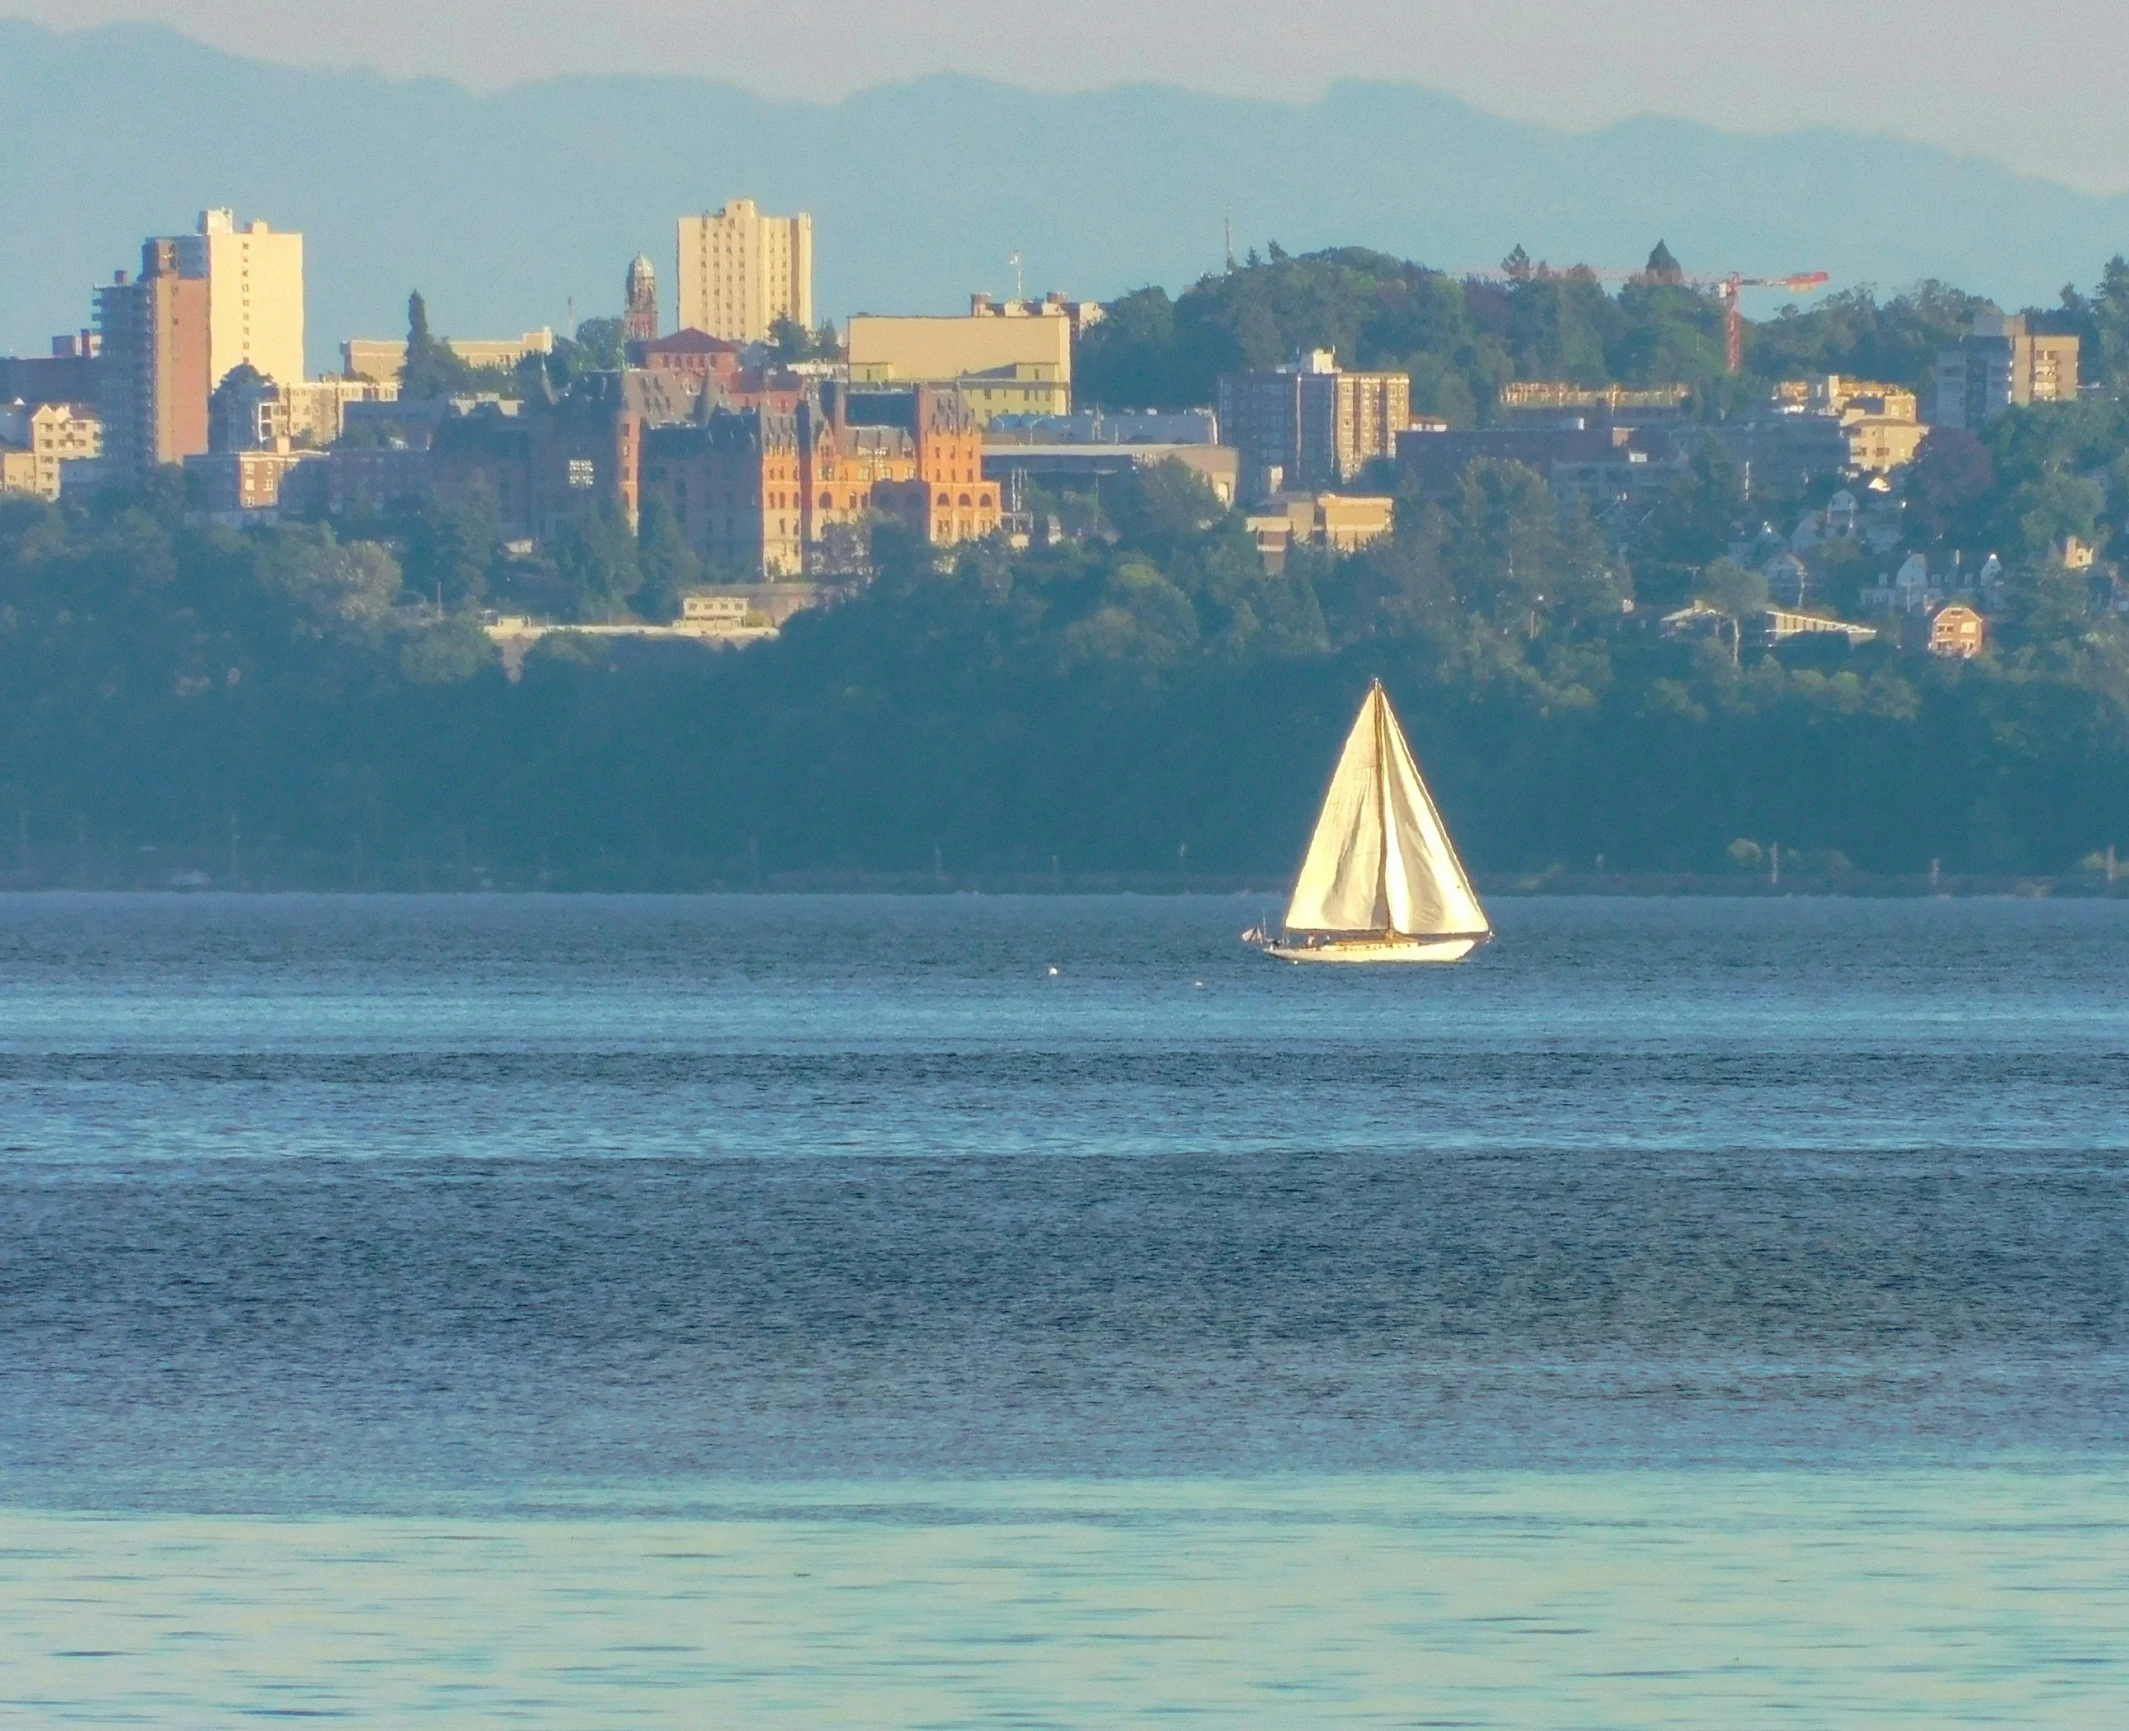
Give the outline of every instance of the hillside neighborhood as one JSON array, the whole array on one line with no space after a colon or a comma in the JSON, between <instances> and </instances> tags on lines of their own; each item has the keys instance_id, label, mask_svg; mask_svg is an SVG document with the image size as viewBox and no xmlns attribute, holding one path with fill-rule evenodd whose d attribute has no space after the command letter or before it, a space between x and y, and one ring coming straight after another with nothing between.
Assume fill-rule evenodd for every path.
<instances>
[{"instance_id":1,"label":"hillside neighborhood","mask_svg":"<svg viewBox=\"0 0 2129 1731\"><path fill-rule=\"evenodd\" d=\"M40 356L0 360L0 488L60 502L136 487L165 467L182 473L189 521L233 527L316 521L405 554L409 514L456 514L478 547L459 573L407 596L440 609L482 608L505 656L560 625L738 644L864 577L881 527L940 551L995 538L1013 548L1102 533L1101 489L1126 473L1172 464L1241 519L1270 572L1300 549L1350 555L1465 484L1477 466L1519 465L1622 567L1635 557L1637 533L1676 496L1719 479L1736 510L1679 594L1631 593L1622 601L1676 634L1718 630L1770 644L1799 633L1888 634L1944 655L1981 654L2004 603L2007 553L2040 554L2102 586L2101 605L2125 606L2092 524L2071 521L2041 549L1955 544L1923 527L1931 470L1972 470L1987 428L2012 409L2076 402L2087 389L2077 331L1975 302L1905 378L1746 375L1796 314L1746 330L1743 290L1820 288L1824 278L1690 278L1662 246L1616 298L1681 302L1706 339L1695 376L1621 384L1574 356L1566 377L1500 377L1488 402L1434 365L1393 366L1320 328L1287 353L1265 354L1261 331L1185 402L1158 366L1130 370L1130 340L1094 301L975 293L963 315L852 315L839 326L814 323L812 219L769 215L744 198L676 222L672 293L646 254L618 274L621 310L568 332L438 339L416 294L405 337L347 336L335 373L308 373L303 236L210 209L189 233L147 239L138 264L92 292L93 321ZM1477 304L1607 297L1595 273L1535 265L1519 249L1494 276L1422 283ZM1294 262L1274 247L1228 276L1346 266L1341 254ZM1146 291L1117 305L1120 324L1143 318Z\"/></svg>"}]
</instances>

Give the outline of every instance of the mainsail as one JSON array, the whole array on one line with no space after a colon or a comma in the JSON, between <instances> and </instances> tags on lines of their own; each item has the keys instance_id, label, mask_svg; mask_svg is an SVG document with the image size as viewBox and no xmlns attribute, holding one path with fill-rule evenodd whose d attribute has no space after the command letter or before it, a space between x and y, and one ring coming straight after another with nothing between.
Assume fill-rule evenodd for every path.
<instances>
[{"instance_id":1,"label":"mainsail","mask_svg":"<svg viewBox=\"0 0 2129 1731\"><path fill-rule=\"evenodd\" d=\"M1287 930L1309 933L1479 936L1491 930L1379 681L1369 693L1337 764L1286 918Z\"/></svg>"}]
</instances>

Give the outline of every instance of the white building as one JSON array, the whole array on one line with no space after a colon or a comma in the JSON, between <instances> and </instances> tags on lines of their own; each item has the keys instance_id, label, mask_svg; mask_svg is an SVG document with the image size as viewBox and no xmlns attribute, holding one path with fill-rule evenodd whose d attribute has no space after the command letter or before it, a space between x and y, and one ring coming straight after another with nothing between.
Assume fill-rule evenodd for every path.
<instances>
[{"instance_id":1,"label":"white building","mask_svg":"<svg viewBox=\"0 0 2129 1731\"><path fill-rule=\"evenodd\" d=\"M303 238L299 233L273 231L261 220L239 230L231 209L202 211L197 233L176 239L178 267L182 276L207 279L208 387L210 391L233 369L244 362L281 384L306 379Z\"/></svg>"},{"instance_id":2,"label":"white building","mask_svg":"<svg viewBox=\"0 0 2129 1731\"><path fill-rule=\"evenodd\" d=\"M791 218L762 215L751 199L739 199L716 211L677 220L678 326L734 342L769 341L775 324L786 319L809 331L813 325L811 217L803 212Z\"/></svg>"}]
</instances>

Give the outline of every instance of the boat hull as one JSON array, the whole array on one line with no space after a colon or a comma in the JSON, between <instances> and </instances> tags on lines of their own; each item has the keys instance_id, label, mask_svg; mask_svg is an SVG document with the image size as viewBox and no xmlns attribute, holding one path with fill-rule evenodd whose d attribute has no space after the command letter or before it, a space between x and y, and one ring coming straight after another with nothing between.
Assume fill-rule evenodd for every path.
<instances>
[{"instance_id":1,"label":"boat hull","mask_svg":"<svg viewBox=\"0 0 2129 1731\"><path fill-rule=\"evenodd\" d=\"M1273 943L1266 945L1266 953L1274 958L1296 963L1357 964L1386 963L1453 963L1466 957L1482 941L1477 937L1459 936L1442 938L1369 938L1332 941L1313 946Z\"/></svg>"}]
</instances>

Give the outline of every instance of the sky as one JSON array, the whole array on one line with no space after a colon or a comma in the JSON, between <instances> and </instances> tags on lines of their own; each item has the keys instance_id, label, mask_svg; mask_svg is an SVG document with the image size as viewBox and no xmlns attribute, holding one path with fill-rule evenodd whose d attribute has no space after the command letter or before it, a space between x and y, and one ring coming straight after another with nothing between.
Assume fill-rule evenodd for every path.
<instances>
[{"instance_id":1,"label":"sky","mask_svg":"<svg viewBox=\"0 0 2129 1731\"><path fill-rule=\"evenodd\" d=\"M291 64L445 76L483 91L567 72L671 72L717 77L766 93L818 100L929 72L954 70L1057 91L1148 80L1229 93L1311 100L1337 78L1388 78L1442 89L1490 112L1578 131L1646 112L1753 133L1823 126L1904 137L1978 154L2096 193L2129 189L2129 104L2119 100L2119 67L2129 49L2129 6L2122 0L1760 0L1185 0L1078 0L1036 7L997 0L0 0L0 12L64 29L121 21L159 22L228 50Z\"/></svg>"}]
</instances>

